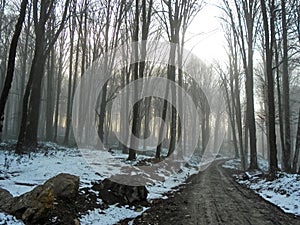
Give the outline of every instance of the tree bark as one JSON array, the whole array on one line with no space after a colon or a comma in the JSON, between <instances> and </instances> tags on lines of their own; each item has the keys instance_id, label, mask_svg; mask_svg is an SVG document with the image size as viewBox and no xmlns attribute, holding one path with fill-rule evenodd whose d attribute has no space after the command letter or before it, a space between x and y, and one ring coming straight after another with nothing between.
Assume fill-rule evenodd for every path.
<instances>
[{"instance_id":1,"label":"tree bark","mask_svg":"<svg viewBox=\"0 0 300 225\"><path fill-rule=\"evenodd\" d=\"M299 160L300 144L300 109L299 107L298 120L298 125L297 132L296 141L295 152L293 162L292 172L294 172L295 173L297 169L297 165Z\"/></svg>"},{"instance_id":2,"label":"tree bark","mask_svg":"<svg viewBox=\"0 0 300 225\"><path fill-rule=\"evenodd\" d=\"M291 170L291 140L290 119L290 96L289 91L290 93L289 82L289 72L288 65L289 67L288 58L288 42L287 31L286 4L286 0L281 0L282 16L282 22L283 54L282 64L283 74L283 96L284 102L283 100L284 105L283 110L284 108L285 134L285 147L283 153L283 168L286 172L290 172Z\"/></svg>"},{"instance_id":3,"label":"tree bark","mask_svg":"<svg viewBox=\"0 0 300 225\"><path fill-rule=\"evenodd\" d=\"M69 69L68 88L67 108L66 119L66 129L64 139L64 145L68 145L69 139L69 134L71 123L72 100L72 85L73 65L73 55L74 43L75 23L75 18L74 18L76 11L76 9L75 8L73 14L74 12L73 19L71 16L69 20L70 22L69 26L70 36L70 62Z\"/></svg>"},{"instance_id":4,"label":"tree bark","mask_svg":"<svg viewBox=\"0 0 300 225\"><path fill-rule=\"evenodd\" d=\"M68 5L70 0L66 0L64 7L64 10L61 23L54 35L47 44L45 34L45 27L50 15L53 8L54 1L42 1L39 9L38 4L38 0L33 1L33 10L35 29L36 38L35 39L35 50L34 57L32 63L28 82L26 88L23 100L22 120L16 149L17 153L21 154L25 144L27 147L32 146L36 146L37 144L38 125L40 106L41 92L41 88L42 80L44 72L44 67L46 59L54 45L64 26L64 24L67 14ZM39 19L37 15L39 11L40 13Z\"/></svg>"},{"instance_id":5,"label":"tree bark","mask_svg":"<svg viewBox=\"0 0 300 225\"><path fill-rule=\"evenodd\" d=\"M279 58L279 52L278 45L276 45L275 53L276 69L277 90L278 105L279 123L279 131L280 135L281 149L282 155L284 155L285 150L285 146L284 129L283 119L282 102L282 94L281 90L280 81ZM281 161L283 162L283 160ZM285 163L281 163L283 164Z\"/></svg>"},{"instance_id":6,"label":"tree bark","mask_svg":"<svg viewBox=\"0 0 300 225\"><path fill-rule=\"evenodd\" d=\"M133 113L132 111L133 116L132 125L131 135L129 153L128 160L134 160L136 159L136 155L135 148L137 148L139 143L136 143L135 138L139 137L139 126L138 122L139 112L139 107L138 103L135 103L133 107ZM139 36L139 17L140 13L139 6L139 1L137 0L135 2L135 16L134 21L135 19L134 32L133 37L132 39L134 43L133 46L133 52L135 61L137 61L139 56L138 46ZM136 62L133 66L133 79L134 81L138 79L139 77L139 64L140 63ZM134 91L133 96L134 94L134 98L138 96L137 89L137 85L135 85Z\"/></svg>"},{"instance_id":7,"label":"tree bark","mask_svg":"<svg viewBox=\"0 0 300 225\"><path fill-rule=\"evenodd\" d=\"M271 14L270 19L270 24L268 18L266 4L265 0L261 0L261 7L262 11L263 21L265 44L265 50L266 72L267 79L268 95L268 119L269 117L268 126L268 140L270 149L269 166L269 170L270 174L274 174L278 169L277 149L276 142L276 137L275 126L276 128L275 119L275 114L274 91L274 83L272 63L273 54L274 32L274 1L272 1L270 10Z\"/></svg>"},{"instance_id":8,"label":"tree bark","mask_svg":"<svg viewBox=\"0 0 300 225\"><path fill-rule=\"evenodd\" d=\"M2 141L3 129L4 117L5 107L11 87L13 79L14 74L15 62L16 55L18 42L21 32L23 23L25 19L27 4L28 4L28 0L23 0L21 4L21 7L19 17L17 23L15 27L15 30L10 47L9 57L8 61L6 78L5 79L4 85L0 99L0 142Z\"/></svg>"}]
</instances>

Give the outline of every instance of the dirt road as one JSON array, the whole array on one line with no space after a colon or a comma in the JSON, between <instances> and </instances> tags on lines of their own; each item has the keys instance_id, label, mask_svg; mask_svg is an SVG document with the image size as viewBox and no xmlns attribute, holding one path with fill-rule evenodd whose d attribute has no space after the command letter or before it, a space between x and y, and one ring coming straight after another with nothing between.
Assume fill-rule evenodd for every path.
<instances>
[{"instance_id":1,"label":"dirt road","mask_svg":"<svg viewBox=\"0 0 300 225\"><path fill-rule=\"evenodd\" d=\"M252 192L241 186L236 183L231 176L232 171L222 168L223 161L216 161L205 171L191 178L188 185L168 199L160 202L147 211L141 216L135 219L134 224L138 225L143 224L152 225L156 224L161 225L210 225L224 224L233 225L287 225L300 224L300 218L295 218L294 216L283 213L281 210L265 201Z\"/></svg>"}]
</instances>

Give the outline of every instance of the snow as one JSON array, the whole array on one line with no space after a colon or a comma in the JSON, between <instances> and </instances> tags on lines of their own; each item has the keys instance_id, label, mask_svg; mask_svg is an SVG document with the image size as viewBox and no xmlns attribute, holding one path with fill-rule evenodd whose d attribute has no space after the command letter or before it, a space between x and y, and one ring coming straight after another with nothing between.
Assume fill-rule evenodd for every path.
<instances>
[{"instance_id":1,"label":"snow","mask_svg":"<svg viewBox=\"0 0 300 225\"><path fill-rule=\"evenodd\" d=\"M18 220L14 217L10 215L0 212L0 225L24 225L24 223L22 221Z\"/></svg>"},{"instance_id":2,"label":"snow","mask_svg":"<svg viewBox=\"0 0 300 225\"><path fill-rule=\"evenodd\" d=\"M185 183L186 179L191 175L199 173L200 166L204 166L204 164L200 165L196 163L196 159L193 157L189 163L194 167L189 168L187 167L183 167L181 172L169 178L162 182L156 181L152 186L147 186L148 192L149 190L148 199L149 201L160 198L165 199L169 198L165 194L178 191L178 186ZM143 208L143 210L137 213L135 210L124 207L111 206L111 207L105 210L96 209L90 212L86 215L81 217L80 221L82 224L105 225L112 225L124 219L129 218L135 218L144 212L149 208ZM134 221L132 221L127 224L130 224ZM206 164L211 162L206 162Z\"/></svg>"},{"instance_id":3,"label":"snow","mask_svg":"<svg viewBox=\"0 0 300 225\"><path fill-rule=\"evenodd\" d=\"M295 215L300 216L300 175L294 174L288 174L280 172L276 174L278 178L273 181L269 181L264 178L254 177L249 180L244 181L240 179L238 182L245 185L266 200L280 207L283 211L287 213L291 213Z\"/></svg>"},{"instance_id":4,"label":"snow","mask_svg":"<svg viewBox=\"0 0 300 225\"><path fill-rule=\"evenodd\" d=\"M0 159L4 159L4 161L0 161L0 187L9 190L13 196L18 196L31 190L36 186L43 183L50 178L60 173L68 173L76 175L80 177L81 185L82 187L89 186L93 180L101 179L101 176L97 175L91 167L86 162L77 149L71 149L60 147L52 143L46 143L46 146L52 149L46 152L36 152L20 156L8 151L0 151ZM2 180L1 177L6 178ZM17 185L19 184L25 184L23 185Z\"/></svg>"},{"instance_id":5,"label":"snow","mask_svg":"<svg viewBox=\"0 0 300 225\"><path fill-rule=\"evenodd\" d=\"M90 165L87 161L89 150L80 151L74 148L67 148L59 146L53 143L40 143L46 150L40 150L32 153L19 156L8 150L8 145L4 144L0 145L0 155L0 187L9 191L13 196L17 196L32 190L36 186L42 184L50 178L60 173L68 173L76 175L80 177L80 188L89 187L93 181L100 180L110 176L115 173L120 173L120 164L131 166L136 162L126 162L127 154L122 154L122 150L114 150L110 153L101 150L101 156L106 159L97 165ZM199 164L200 159L194 155L187 165L182 168L181 172L172 176L163 173L158 175L165 181L159 181L152 178L152 184L147 186L149 192L148 196L148 200L160 198L167 199L166 193L170 192L174 192L178 190L178 186L184 183L189 176L197 173L208 165L211 161ZM121 220L128 218L134 218L142 214L148 208L143 208L138 210L127 207L120 207L116 205L112 205L107 209L103 210L99 209L94 209L85 215L81 215L80 222L85 225L92 224L114 224ZM20 221L17 221L14 217L2 213L0 216L0 224L24 224ZM150 157L149 155L139 155L138 160L146 159ZM102 204L102 198L97 201ZM87 154L84 158L81 154Z\"/></svg>"},{"instance_id":6,"label":"snow","mask_svg":"<svg viewBox=\"0 0 300 225\"><path fill-rule=\"evenodd\" d=\"M242 170L241 166L241 162L240 159L232 159L227 161L226 161L223 166L225 168L236 170ZM269 171L268 170L268 164L267 160L263 160L265 159L259 157L258 160L258 165L260 169L261 170L265 172Z\"/></svg>"},{"instance_id":7,"label":"snow","mask_svg":"<svg viewBox=\"0 0 300 225\"><path fill-rule=\"evenodd\" d=\"M265 177L261 176L262 172L256 171L251 172L246 172L247 179L245 179L243 174L239 175L234 175L238 183L244 185L269 202L281 208L284 212L289 213L300 216L300 175L294 174L290 174L279 172L276 174L276 178L272 181L268 181ZM240 160L228 160L222 167L233 169L240 169ZM259 164L262 171L267 173L267 161L259 158Z\"/></svg>"},{"instance_id":8,"label":"snow","mask_svg":"<svg viewBox=\"0 0 300 225\"><path fill-rule=\"evenodd\" d=\"M178 187L180 185L185 183L186 179L190 176L199 172L200 171L194 168L189 169L187 168L182 168L182 172L175 175L168 179L163 182L156 182L155 185L152 186L148 186L147 188L149 192L148 197L149 200L153 199L162 198L166 199L167 197L164 195L167 193L175 192L177 191L176 187Z\"/></svg>"},{"instance_id":9,"label":"snow","mask_svg":"<svg viewBox=\"0 0 300 225\"><path fill-rule=\"evenodd\" d=\"M241 170L241 164L239 159L231 159L233 160L229 160L224 163L223 167L226 168L236 170Z\"/></svg>"},{"instance_id":10,"label":"snow","mask_svg":"<svg viewBox=\"0 0 300 225\"><path fill-rule=\"evenodd\" d=\"M112 205L114 206L110 206L107 210L96 209L92 211L89 211L87 215L82 216L80 220L81 224L105 225L110 225L115 224L120 221L126 218L134 218L140 215L149 208L144 207L141 211L137 212L135 210L131 209L127 206L119 207L115 205Z\"/></svg>"}]
</instances>

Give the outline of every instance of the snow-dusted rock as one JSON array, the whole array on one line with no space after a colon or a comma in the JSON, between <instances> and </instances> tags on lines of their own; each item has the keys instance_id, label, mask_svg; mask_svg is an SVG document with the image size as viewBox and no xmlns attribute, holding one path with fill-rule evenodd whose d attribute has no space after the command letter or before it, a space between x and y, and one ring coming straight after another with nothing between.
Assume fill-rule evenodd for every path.
<instances>
[{"instance_id":1,"label":"snow-dusted rock","mask_svg":"<svg viewBox=\"0 0 300 225\"><path fill-rule=\"evenodd\" d=\"M23 220L24 221L29 223L37 221L42 218L51 207L54 201L53 186L49 185L39 185L29 192L17 197L12 198L3 205L2 206L2 210L5 212L15 216Z\"/></svg>"},{"instance_id":2,"label":"snow-dusted rock","mask_svg":"<svg viewBox=\"0 0 300 225\"><path fill-rule=\"evenodd\" d=\"M45 216L49 210L53 205L55 197L57 199L66 200L66 199L70 200L74 199L77 195L79 186L79 177L73 175L67 174L62 173L50 179L43 184L36 187L31 191L21 195L17 197L13 197L9 192L4 189L0 189L0 209L5 212L23 220L24 222L29 223L37 222Z\"/></svg>"},{"instance_id":3,"label":"snow-dusted rock","mask_svg":"<svg viewBox=\"0 0 300 225\"><path fill-rule=\"evenodd\" d=\"M4 204L8 201L10 201L13 197L10 193L10 192L5 189L1 188L0 189L0 210Z\"/></svg>"},{"instance_id":4,"label":"snow-dusted rock","mask_svg":"<svg viewBox=\"0 0 300 225\"><path fill-rule=\"evenodd\" d=\"M62 173L46 181L45 185L52 185L54 190L54 197L57 199L67 200L71 200L75 199L78 193L79 185L79 177L70 174Z\"/></svg>"}]
</instances>

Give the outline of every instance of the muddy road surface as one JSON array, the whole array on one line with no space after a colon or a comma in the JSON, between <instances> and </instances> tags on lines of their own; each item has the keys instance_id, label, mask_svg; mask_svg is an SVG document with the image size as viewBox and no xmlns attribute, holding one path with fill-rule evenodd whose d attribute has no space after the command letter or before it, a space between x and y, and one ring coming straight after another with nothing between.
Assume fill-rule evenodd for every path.
<instances>
[{"instance_id":1,"label":"muddy road surface","mask_svg":"<svg viewBox=\"0 0 300 225\"><path fill-rule=\"evenodd\" d=\"M292 215L283 213L280 209L262 199L251 191L241 186L234 181L232 177L233 171L222 167L223 160L215 162L206 170L190 178L187 184L178 192L170 196L169 199L159 201L150 209L134 220L134 225L156 225L216 225L220 224L231 225L300 225L300 218Z\"/></svg>"}]
</instances>

